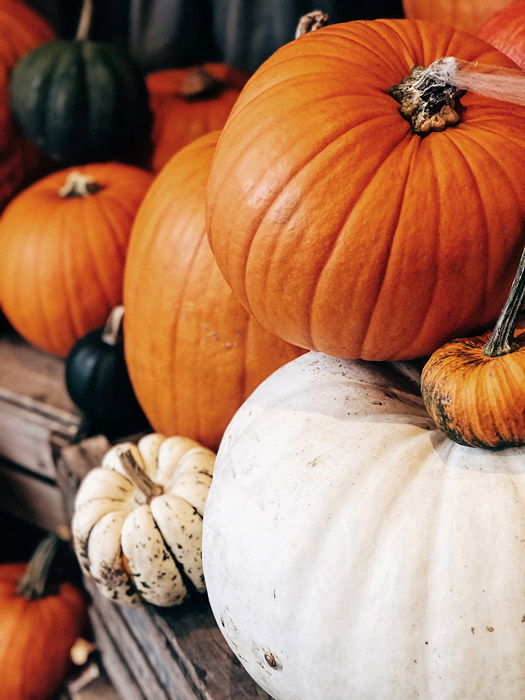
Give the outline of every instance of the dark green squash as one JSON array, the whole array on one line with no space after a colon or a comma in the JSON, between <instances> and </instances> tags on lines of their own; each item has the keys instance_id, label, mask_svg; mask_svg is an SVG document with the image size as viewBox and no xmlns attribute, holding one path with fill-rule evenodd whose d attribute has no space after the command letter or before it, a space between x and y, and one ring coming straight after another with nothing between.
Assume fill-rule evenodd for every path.
<instances>
[{"instance_id":1,"label":"dark green squash","mask_svg":"<svg viewBox=\"0 0 525 700\"><path fill-rule=\"evenodd\" d=\"M73 402L84 413L86 433L101 432L111 436L129 435L134 432L151 429L135 396L129 377L124 356L122 332L123 306L112 309L105 326L88 333L75 343L66 359L65 368L65 381L67 390Z\"/></svg>"},{"instance_id":2,"label":"dark green squash","mask_svg":"<svg viewBox=\"0 0 525 700\"><path fill-rule=\"evenodd\" d=\"M360 19L376 19L382 17L402 17L402 9L401 0L325 0L317 4L309 0L266 0L259 2L252 0L212 0L214 37L219 47L222 60L230 65L252 72L277 49L294 38L295 30L301 16L315 9L319 9L328 14L330 24Z\"/></svg>"},{"instance_id":3,"label":"dark green squash","mask_svg":"<svg viewBox=\"0 0 525 700\"><path fill-rule=\"evenodd\" d=\"M150 119L147 91L142 73L120 49L108 43L87 40L92 6L90 0L86 0L76 39L61 39L44 44L27 54L15 65L10 82L10 95L12 110L19 125L28 138L44 153L56 161L67 165L116 159L132 161L139 158L149 139Z\"/></svg>"}]
</instances>

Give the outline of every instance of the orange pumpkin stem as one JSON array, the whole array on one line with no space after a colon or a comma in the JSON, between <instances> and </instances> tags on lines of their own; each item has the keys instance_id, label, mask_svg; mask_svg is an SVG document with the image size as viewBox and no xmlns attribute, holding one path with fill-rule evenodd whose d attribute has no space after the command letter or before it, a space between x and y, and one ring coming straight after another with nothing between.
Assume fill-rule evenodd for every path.
<instances>
[{"instance_id":1,"label":"orange pumpkin stem","mask_svg":"<svg viewBox=\"0 0 525 700\"><path fill-rule=\"evenodd\" d=\"M122 304L113 308L108 317L102 332L101 338L102 342L106 343L107 345L114 346L122 342L123 336L123 329L124 307Z\"/></svg>"},{"instance_id":2,"label":"orange pumpkin stem","mask_svg":"<svg viewBox=\"0 0 525 700\"><path fill-rule=\"evenodd\" d=\"M83 174L77 170L73 170L67 175L65 183L59 190L59 196L63 198L82 197L93 194L103 189L103 186L96 182L92 176Z\"/></svg>"},{"instance_id":3,"label":"orange pumpkin stem","mask_svg":"<svg viewBox=\"0 0 525 700\"><path fill-rule=\"evenodd\" d=\"M483 348L484 355L491 357L499 356L511 353L517 350L520 346L514 340L514 335L519 313L521 309L525 296L525 248L522 253L516 274L514 279L506 302L497 321L492 334L489 340Z\"/></svg>"},{"instance_id":4,"label":"orange pumpkin stem","mask_svg":"<svg viewBox=\"0 0 525 700\"><path fill-rule=\"evenodd\" d=\"M427 68L420 66L414 66L409 76L396 85L390 87L389 94L400 103L400 113L411 125L413 132L420 135L425 135L433 131L441 131L459 122L460 116L456 109L456 101L463 95L465 91L447 83L432 64Z\"/></svg>"},{"instance_id":5,"label":"orange pumpkin stem","mask_svg":"<svg viewBox=\"0 0 525 700\"><path fill-rule=\"evenodd\" d=\"M297 26L295 34L295 39L296 39L303 35L314 31L325 26L328 22L329 16L320 10L315 10L306 14L301 17Z\"/></svg>"},{"instance_id":6,"label":"orange pumpkin stem","mask_svg":"<svg viewBox=\"0 0 525 700\"><path fill-rule=\"evenodd\" d=\"M32 556L27 566L25 573L19 581L16 590L17 594L33 600L45 597L56 591L50 590L49 583L49 573L53 562L61 544L61 540L59 536L52 531L41 541Z\"/></svg>"},{"instance_id":7,"label":"orange pumpkin stem","mask_svg":"<svg viewBox=\"0 0 525 700\"><path fill-rule=\"evenodd\" d=\"M146 502L150 502L155 497L160 495L164 492L162 487L151 479L141 467L130 450L126 450L119 455L122 467L130 480L146 499Z\"/></svg>"},{"instance_id":8,"label":"orange pumpkin stem","mask_svg":"<svg viewBox=\"0 0 525 700\"><path fill-rule=\"evenodd\" d=\"M215 96L221 92L225 86L224 82L218 79L201 66L197 66L186 73L177 94L181 97L188 101L196 101L202 99L207 99Z\"/></svg>"},{"instance_id":9,"label":"orange pumpkin stem","mask_svg":"<svg viewBox=\"0 0 525 700\"><path fill-rule=\"evenodd\" d=\"M87 40L90 30L93 12L93 0L83 0L83 2L75 39L79 41Z\"/></svg>"}]
</instances>

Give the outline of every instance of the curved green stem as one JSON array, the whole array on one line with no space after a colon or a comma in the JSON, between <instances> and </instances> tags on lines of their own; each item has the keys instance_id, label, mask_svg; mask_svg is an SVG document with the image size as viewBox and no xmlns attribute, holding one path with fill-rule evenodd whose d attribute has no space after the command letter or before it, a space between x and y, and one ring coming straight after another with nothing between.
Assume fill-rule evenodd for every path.
<instances>
[{"instance_id":1,"label":"curved green stem","mask_svg":"<svg viewBox=\"0 0 525 700\"><path fill-rule=\"evenodd\" d=\"M492 334L489 340L483 348L483 353L489 357L494 357L508 354L514 351L518 348L518 344L514 340L514 335L518 317L521 308L525 297L525 248L521 256L516 274L514 279L506 302L497 321Z\"/></svg>"},{"instance_id":2,"label":"curved green stem","mask_svg":"<svg viewBox=\"0 0 525 700\"><path fill-rule=\"evenodd\" d=\"M28 565L26 571L19 581L17 587L17 594L25 597L31 600L44 597L49 594L48 583L49 572L62 540L53 532L47 535L40 543L32 556Z\"/></svg>"}]
</instances>

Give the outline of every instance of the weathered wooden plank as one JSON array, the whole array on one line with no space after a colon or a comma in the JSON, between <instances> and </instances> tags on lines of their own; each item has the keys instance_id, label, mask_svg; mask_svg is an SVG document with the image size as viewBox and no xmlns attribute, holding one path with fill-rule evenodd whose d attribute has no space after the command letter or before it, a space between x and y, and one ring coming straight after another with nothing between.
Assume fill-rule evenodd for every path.
<instances>
[{"instance_id":1,"label":"weathered wooden plank","mask_svg":"<svg viewBox=\"0 0 525 700\"><path fill-rule=\"evenodd\" d=\"M15 516L45 529L53 529L69 521L64 508L62 494L54 481L38 477L32 473L4 460L0 460L0 510Z\"/></svg>"},{"instance_id":2,"label":"weathered wooden plank","mask_svg":"<svg viewBox=\"0 0 525 700\"><path fill-rule=\"evenodd\" d=\"M107 655L114 655L118 649L128 650L134 678L148 698L178 700L267 700L269 696L254 683L233 655L216 624L205 596L197 596L180 606L168 609L147 605L132 609L114 604L99 594L92 582L86 581L92 597L94 609L107 626L102 636L96 638L105 656L107 669L118 692L127 699L127 689L122 678L113 677ZM97 437L63 448L57 467L57 477L63 489L72 491L64 496L71 509L76 490L81 479L92 467L100 463L100 458L109 446L107 439ZM159 685L167 695L154 695L152 689L159 693Z\"/></svg>"},{"instance_id":3,"label":"weathered wooden plank","mask_svg":"<svg viewBox=\"0 0 525 700\"><path fill-rule=\"evenodd\" d=\"M53 454L53 443L60 446L72 441L77 437L82 421L82 417L69 398L65 385L63 360L43 352L31 346L11 330L0 336L0 456L43 476L53 478L55 473Z\"/></svg>"}]
</instances>

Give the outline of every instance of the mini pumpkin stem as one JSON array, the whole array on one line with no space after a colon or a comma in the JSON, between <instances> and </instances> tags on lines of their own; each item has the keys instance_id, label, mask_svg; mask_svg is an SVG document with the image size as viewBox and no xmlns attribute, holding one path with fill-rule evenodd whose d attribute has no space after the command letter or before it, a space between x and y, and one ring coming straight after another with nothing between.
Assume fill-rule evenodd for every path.
<instances>
[{"instance_id":1,"label":"mini pumpkin stem","mask_svg":"<svg viewBox=\"0 0 525 700\"><path fill-rule=\"evenodd\" d=\"M514 334L518 318L525 296L525 248L521 256L515 278L514 279L506 302L497 321L492 334L489 340L483 348L483 354L489 357L495 357L511 353L516 350L519 346L514 340Z\"/></svg>"},{"instance_id":2,"label":"mini pumpkin stem","mask_svg":"<svg viewBox=\"0 0 525 700\"><path fill-rule=\"evenodd\" d=\"M325 26L328 22L329 16L320 10L315 10L306 14L301 17L297 26L295 34L295 39L296 39L303 35L314 31Z\"/></svg>"},{"instance_id":3,"label":"mini pumpkin stem","mask_svg":"<svg viewBox=\"0 0 525 700\"><path fill-rule=\"evenodd\" d=\"M93 12L93 0L83 0L83 2L75 39L79 41L87 40L90 30Z\"/></svg>"},{"instance_id":4,"label":"mini pumpkin stem","mask_svg":"<svg viewBox=\"0 0 525 700\"><path fill-rule=\"evenodd\" d=\"M64 198L77 197L84 197L95 193L103 189L103 186L96 182L93 176L83 174L77 170L73 170L67 174L65 183L58 191L59 196Z\"/></svg>"},{"instance_id":5,"label":"mini pumpkin stem","mask_svg":"<svg viewBox=\"0 0 525 700\"><path fill-rule=\"evenodd\" d=\"M446 82L446 76L450 68L450 61L455 59L447 58L434 62L426 68L422 66L414 66L409 76L396 85L390 86L389 93L400 105L400 114L408 120L414 133L424 135L433 131L440 131L460 121L460 116L456 110L456 101L466 92ZM449 61L446 65L448 70L442 70L443 61Z\"/></svg>"},{"instance_id":6,"label":"mini pumpkin stem","mask_svg":"<svg viewBox=\"0 0 525 700\"><path fill-rule=\"evenodd\" d=\"M221 92L225 86L225 83L214 76L201 66L197 66L187 72L184 77L179 89L178 95L188 101L192 101L202 99L206 99L214 96Z\"/></svg>"},{"instance_id":7,"label":"mini pumpkin stem","mask_svg":"<svg viewBox=\"0 0 525 700\"><path fill-rule=\"evenodd\" d=\"M49 574L51 566L58 551L62 540L56 533L51 532L41 541L32 556L27 566L25 573L19 580L16 591L18 595L23 596L31 600L41 598L51 594L49 583Z\"/></svg>"},{"instance_id":8,"label":"mini pumpkin stem","mask_svg":"<svg viewBox=\"0 0 525 700\"><path fill-rule=\"evenodd\" d=\"M124 305L120 305L113 308L108 317L102 332L101 338L103 342L111 346L115 346L122 342L123 334Z\"/></svg>"},{"instance_id":9,"label":"mini pumpkin stem","mask_svg":"<svg viewBox=\"0 0 525 700\"><path fill-rule=\"evenodd\" d=\"M118 455L122 466L127 476L135 486L144 496L147 502L151 501L155 497L163 494L163 488L152 480L141 467L129 448Z\"/></svg>"}]
</instances>

